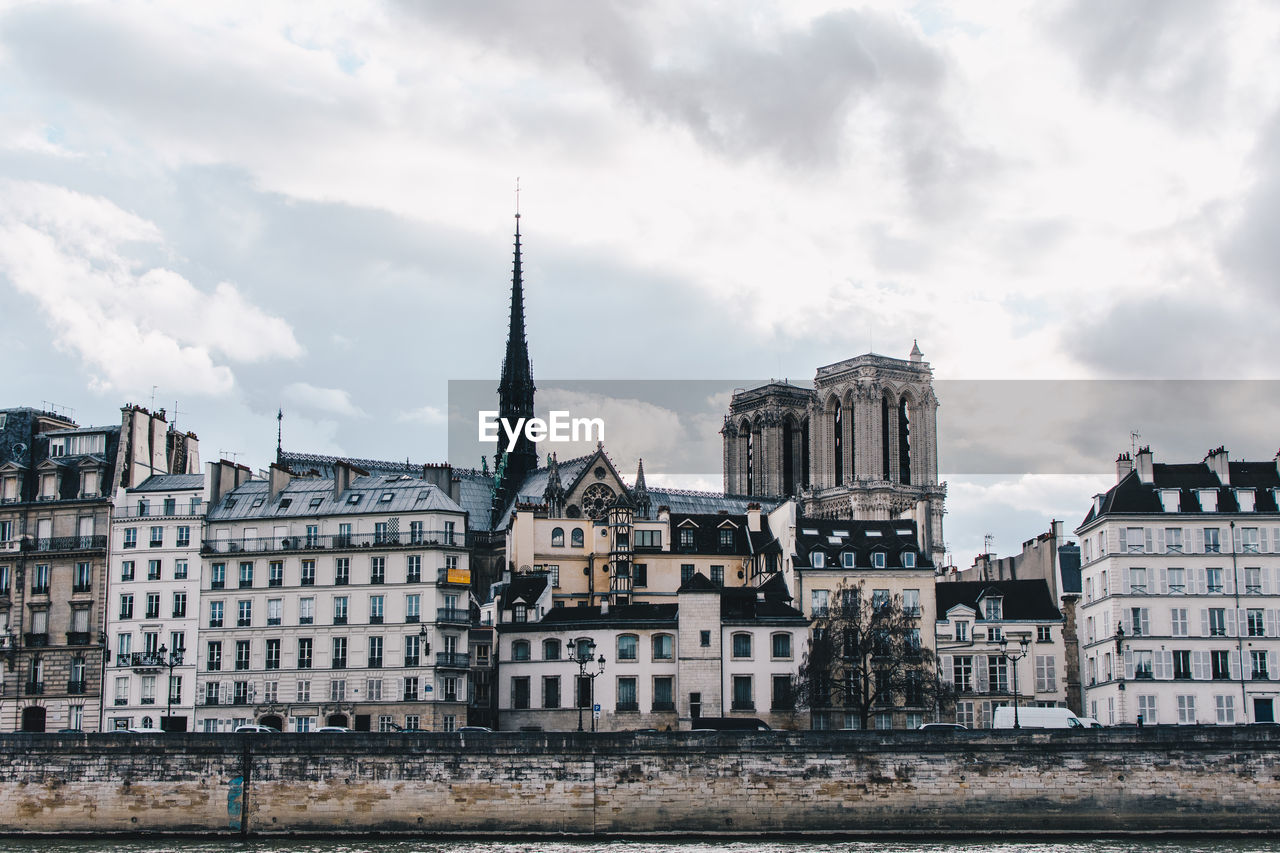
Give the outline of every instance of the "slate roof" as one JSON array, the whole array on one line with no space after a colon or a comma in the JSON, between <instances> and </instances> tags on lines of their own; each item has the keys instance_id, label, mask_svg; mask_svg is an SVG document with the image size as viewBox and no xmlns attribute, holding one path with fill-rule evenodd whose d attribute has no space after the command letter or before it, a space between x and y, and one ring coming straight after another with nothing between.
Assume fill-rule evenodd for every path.
<instances>
[{"instance_id":1,"label":"slate roof","mask_svg":"<svg viewBox=\"0 0 1280 853\"><path fill-rule=\"evenodd\" d=\"M135 492L151 492L189 490L201 490L204 486L204 474L159 474L151 476L130 491Z\"/></svg>"},{"instance_id":2,"label":"slate roof","mask_svg":"<svg viewBox=\"0 0 1280 853\"><path fill-rule=\"evenodd\" d=\"M916 553L916 568L932 568L933 564L928 552L921 552L916 524L913 520L843 520L817 519L797 516L794 558L799 566L810 567L812 551L819 550L827 555L829 568L841 567L844 552L852 552L855 556L854 568L872 568L872 552L879 550L886 552L886 568L903 568L902 554L909 551Z\"/></svg>"},{"instance_id":3,"label":"slate roof","mask_svg":"<svg viewBox=\"0 0 1280 853\"><path fill-rule=\"evenodd\" d=\"M722 590L721 599L721 621L733 623L752 622L795 622L807 624L807 620L802 612L788 604L789 595L781 596L777 594L776 589L767 588L767 584L759 588L727 587Z\"/></svg>"},{"instance_id":4,"label":"slate roof","mask_svg":"<svg viewBox=\"0 0 1280 853\"><path fill-rule=\"evenodd\" d=\"M332 456L281 451L279 462L292 470L301 472L313 469L322 477L332 478L334 473L334 465L339 462L355 466L365 470L372 474L408 474L415 477L420 475L424 464L405 461L374 460L343 456Z\"/></svg>"},{"instance_id":5,"label":"slate roof","mask_svg":"<svg viewBox=\"0 0 1280 853\"><path fill-rule=\"evenodd\" d=\"M1152 463L1152 484L1143 484L1136 470L1131 471L1103 496L1101 510L1091 507L1081 526L1105 514L1151 514L1164 512L1160 494L1161 489L1179 489L1179 513L1204 513L1197 490L1210 489L1217 491L1217 513L1240 513L1233 487L1254 488L1256 513L1280 513L1273 490L1280 487L1280 473L1275 462L1228 462L1230 485L1223 485L1207 462L1170 464Z\"/></svg>"},{"instance_id":6,"label":"slate roof","mask_svg":"<svg viewBox=\"0 0 1280 853\"><path fill-rule=\"evenodd\" d=\"M753 534L747 530L747 515L673 513L670 518L672 553L685 554L747 556L757 553L757 545L766 544L774 538L768 531L767 518L761 516L761 533ZM721 529L732 530L732 544L728 547L721 547L719 538ZM693 530L693 547L681 546L681 531L686 529Z\"/></svg>"},{"instance_id":7,"label":"slate roof","mask_svg":"<svg viewBox=\"0 0 1280 853\"><path fill-rule=\"evenodd\" d=\"M654 518L659 507L666 506L673 513L695 514L700 513L718 513L722 508L733 514L744 514L751 503L760 504L763 513L768 513L783 503L786 498L761 496L729 495L717 492L657 488L650 486L648 489Z\"/></svg>"},{"instance_id":8,"label":"slate roof","mask_svg":"<svg viewBox=\"0 0 1280 853\"><path fill-rule=\"evenodd\" d=\"M540 621L529 627L582 626L591 625L601 627L630 625L644 623L657 623L674 626L677 620L678 604L628 604L610 606L607 613L602 613L600 606L574 607L556 607L547 612ZM512 626L504 623L501 629L512 630Z\"/></svg>"},{"instance_id":9,"label":"slate roof","mask_svg":"<svg viewBox=\"0 0 1280 853\"><path fill-rule=\"evenodd\" d=\"M225 497L209 507L207 521L212 522L260 518L265 519L437 511L462 513L463 509L434 485L422 480L392 475L371 475L354 478L350 487L335 500L333 479L295 477L274 499L268 499L268 480L250 480L228 493ZM361 496L355 504L350 501L352 494Z\"/></svg>"},{"instance_id":10,"label":"slate roof","mask_svg":"<svg viewBox=\"0 0 1280 853\"><path fill-rule=\"evenodd\" d=\"M981 619L984 612L979 603L980 599L991 594L1000 595L1003 599L1002 607L1003 621L1029 621L1062 620L1062 614L1056 606L1048 582L1042 579L1022 580L940 582L936 584L936 601L939 620L945 618L945 614L954 606L964 604L974 609Z\"/></svg>"},{"instance_id":11,"label":"slate roof","mask_svg":"<svg viewBox=\"0 0 1280 853\"><path fill-rule=\"evenodd\" d=\"M469 515L468 524L471 530L491 530L491 512L494 490L494 482L492 474L474 469L454 469L453 475L459 484L459 497L458 502Z\"/></svg>"},{"instance_id":12,"label":"slate roof","mask_svg":"<svg viewBox=\"0 0 1280 853\"><path fill-rule=\"evenodd\" d=\"M527 575L516 575L509 583L505 584L505 589L502 593L504 608L509 609L512 604L517 603L532 604L537 601L547 587L548 579L545 574L529 574Z\"/></svg>"}]
</instances>

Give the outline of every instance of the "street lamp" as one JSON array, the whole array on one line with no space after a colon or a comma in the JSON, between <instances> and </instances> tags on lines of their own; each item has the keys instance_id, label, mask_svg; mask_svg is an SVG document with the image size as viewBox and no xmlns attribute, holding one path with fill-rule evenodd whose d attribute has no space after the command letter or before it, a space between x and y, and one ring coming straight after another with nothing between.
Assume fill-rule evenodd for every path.
<instances>
[{"instance_id":1,"label":"street lamp","mask_svg":"<svg viewBox=\"0 0 1280 853\"><path fill-rule=\"evenodd\" d=\"M571 639L566 641L566 646L569 653L569 660L580 668L578 679L575 683L575 702L578 707L578 732L584 732L582 714L583 705L581 701L580 688L582 679L589 678L591 686L589 694L590 700L594 707L594 679L603 673L606 661L602 654L595 662L597 666L596 672L588 672L587 667L593 663L592 659L595 652L595 644L593 639L587 638L577 641ZM591 730L595 730L594 712Z\"/></svg>"},{"instance_id":2,"label":"street lamp","mask_svg":"<svg viewBox=\"0 0 1280 853\"><path fill-rule=\"evenodd\" d=\"M1020 650L1010 651L1008 647L1008 638L1002 635L999 643L1003 657L1013 663L1014 721L1014 728L1019 730L1020 726L1018 711L1018 695L1017 662L1026 656L1029 650L1029 639L1024 635L1020 640Z\"/></svg>"},{"instance_id":3,"label":"street lamp","mask_svg":"<svg viewBox=\"0 0 1280 853\"><path fill-rule=\"evenodd\" d=\"M167 707L166 716L160 727L165 731L170 731L167 727L172 724L173 678L173 668L182 665L183 657L182 650L168 651L163 643L159 648L159 664L168 668L168 680L166 684L167 698Z\"/></svg>"}]
</instances>

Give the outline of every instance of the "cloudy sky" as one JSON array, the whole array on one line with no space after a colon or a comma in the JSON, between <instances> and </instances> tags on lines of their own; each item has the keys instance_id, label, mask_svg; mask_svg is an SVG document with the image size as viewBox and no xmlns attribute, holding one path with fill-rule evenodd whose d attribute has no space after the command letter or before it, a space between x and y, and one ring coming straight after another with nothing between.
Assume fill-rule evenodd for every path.
<instances>
[{"instance_id":1,"label":"cloudy sky","mask_svg":"<svg viewBox=\"0 0 1280 853\"><path fill-rule=\"evenodd\" d=\"M1274 379L1280 318L1280 73L1280 7L1265 2L1182 0L868 3L778 2L451 2L121 3L6 2L0 8L0 326L6 346L3 405L69 405L81 423L113 423L124 401L178 408L180 425L200 433L205 459L229 452L257 468L272 456L278 406L290 449L420 461L444 458L447 380L495 378L503 351L515 179L520 179L531 351L539 379L812 378L814 368L869 350L904 357L916 338L939 379ZM1073 527L1106 477L1105 472L952 478L947 537L964 564L990 531L1003 553L1064 516ZM1158 451L1188 431L1195 449L1221 444L1222 417L1190 400L1185 419L1133 424ZM1270 459L1278 443L1263 436L1232 454ZM1129 431L1112 426L1091 444L1127 450ZM965 459L942 458L943 471L970 472Z\"/></svg>"}]
</instances>

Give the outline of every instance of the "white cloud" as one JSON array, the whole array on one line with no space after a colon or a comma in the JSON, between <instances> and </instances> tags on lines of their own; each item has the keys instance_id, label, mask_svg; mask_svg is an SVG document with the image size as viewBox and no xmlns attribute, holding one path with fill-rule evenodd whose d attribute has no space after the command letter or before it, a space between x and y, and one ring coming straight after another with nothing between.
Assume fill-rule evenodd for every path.
<instances>
[{"instance_id":1,"label":"white cloud","mask_svg":"<svg viewBox=\"0 0 1280 853\"><path fill-rule=\"evenodd\" d=\"M137 393L156 385L195 394L226 395L234 387L235 377L226 361L247 362L302 354L289 324L250 305L233 285L221 282L211 294L200 290L177 273L163 268L142 269L128 253L131 244L162 244L159 227L122 209L107 200L40 183L7 180L0 183L0 271L16 290L36 302L52 330L58 346L79 356L91 371L91 383L98 388Z\"/></svg>"},{"instance_id":2,"label":"white cloud","mask_svg":"<svg viewBox=\"0 0 1280 853\"><path fill-rule=\"evenodd\" d=\"M396 421L402 423L409 423L430 426L440 425L446 423L446 415L443 409L430 405L425 405L415 409L402 412L396 416Z\"/></svg>"},{"instance_id":3,"label":"white cloud","mask_svg":"<svg viewBox=\"0 0 1280 853\"><path fill-rule=\"evenodd\" d=\"M306 382L295 382L285 387L283 392L285 399L310 411L350 417L361 417L365 414L353 404L347 391L339 389L318 387Z\"/></svg>"}]
</instances>

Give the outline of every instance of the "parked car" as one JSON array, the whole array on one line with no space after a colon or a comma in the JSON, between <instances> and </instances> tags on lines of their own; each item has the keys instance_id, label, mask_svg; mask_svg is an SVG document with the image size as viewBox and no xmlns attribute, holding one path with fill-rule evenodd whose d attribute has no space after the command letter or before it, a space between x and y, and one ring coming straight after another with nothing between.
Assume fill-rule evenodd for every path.
<instances>
[{"instance_id":1,"label":"parked car","mask_svg":"<svg viewBox=\"0 0 1280 853\"><path fill-rule=\"evenodd\" d=\"M273 727L257 724L247 724L238 726L234 730L235 733L258 733L271 734L269 733L279 734L280 730Z\"/></svg>"},{"instance_id":2,"label":"parked car","mask_svg":"<svg viewBox=\"0 0 1280 853\"><path fill-rule=\"evenodd\" d=\"M718 717L699 717L692 720L691 731L772 731L771 727L763 721L756 718Z\"/></svg>"},{"instance_id":3,"label":"parked car","mask_svg":"<svg viewBox=\"0 0 1280 853\"><path fill-rule=\"evenodd\" d=\"M1018 707L1017 712L1018 727L1026 729L1055 729L1084 728L1089 727L1069 709L1064 707ZM1013 729L1015 725L1015 709L1010 706L1003 706L994 710L992 729Z\"/></svg>"},{"instance_id":4,"label":"parked car","mask_svg":"<svg viewBox=\"0 0 1280 853\"><path fill-rule=\"evenodd\" d=\"M1097 719L1090 717L1079 717L1080 722L1087 728L1103 728L1103 726Z\"/></svg>"},{"instance_id":5,"label":"parked car","mask_svg":"<svg viewBox=\"0 0 1280 853\"><path fill-rule=\"evenodd\" d=\"M340 726L323 726L315 729L315 732L320 733L349 733L355 731L352 728Z\"/></svg>"},{"instance_id":6,"label":"parked car","mask_svg":"<svg viewBox=\"0 0 1280 853\"><path fill-rule=\"evenodd\" d=\"M456 728L456 731L466 733L489 733L493 731L490 727L467 725Z\"/></svg>"},{"instance_id":7,"label":"parked car","mask_svg":"<svg viewBox=\"0 0 1280 853\"><path fill-rule=\"evenodd\" d=\"M161 728L137 726L126 729L127 733L142 734L164 734L165 732Z\"/></svg>"},{"instance_id":8,"label":"parked car","mask_svg":"<svg viewBox=\"0 0 1280 853\"><path fill-rule=\"evenodd\" d=\"M918 726L919 730L947 731L968 730L965 725L956 723L936 722L930 722Z\"/></svg>"}]
</instances>

